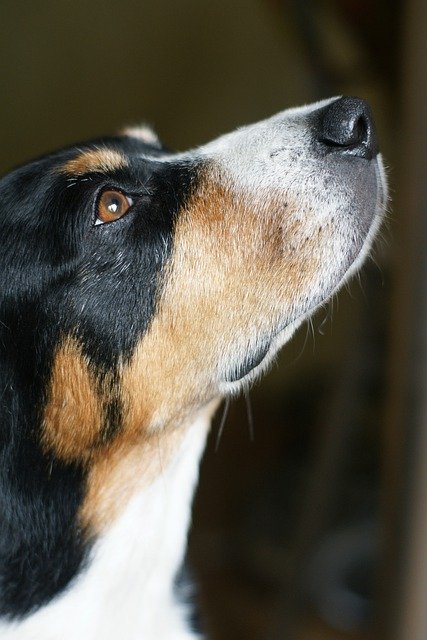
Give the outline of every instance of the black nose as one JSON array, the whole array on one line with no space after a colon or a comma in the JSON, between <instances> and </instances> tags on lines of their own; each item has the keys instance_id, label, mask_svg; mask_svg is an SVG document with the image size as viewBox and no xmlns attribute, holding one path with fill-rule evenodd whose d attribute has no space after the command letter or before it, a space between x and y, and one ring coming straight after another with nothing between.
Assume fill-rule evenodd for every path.
<instances>
[{"instance_id":1,"label":"black nose","mask_svg":"<svg viewBox=\"0 0 427 640\"><path fill-rule=\"evenodd\" d=\"M378 153L378 146L376 132L371 110L367 102L361 99L352 97L342 97L314 113L316 122L315 127L315 133L318 141L331 152L371 159Z\"/></svg>"}]
</instances>

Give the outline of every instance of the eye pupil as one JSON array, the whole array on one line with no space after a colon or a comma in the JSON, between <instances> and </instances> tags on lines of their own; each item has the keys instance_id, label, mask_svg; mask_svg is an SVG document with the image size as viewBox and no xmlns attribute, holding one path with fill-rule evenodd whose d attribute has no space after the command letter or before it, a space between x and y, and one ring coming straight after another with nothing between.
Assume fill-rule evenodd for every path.
<instances>
[{"instance_id":1,"label":"eye pupil","mask_svg":"<svg viewBox=\"0 0 427 640\"><path fill-rule=\"evenodd\" d=\"M113 200L108 206L109 211L113 213L116 213L119 207L119 204L117 200Z\"/></svg>"},{"instance_id":2,"label":"eye pupil","mask_svg":"<svg viewBox=\"0 0 427 640\"><path fill-rule=\"evenodd\" d=\"M124 216L132 205L133 201L131 197L127 196L120 192L111 190L106 190L101 195L98 202L97 215L95 223L96 225L114 221Z\"/></svg>"}]
</instances>

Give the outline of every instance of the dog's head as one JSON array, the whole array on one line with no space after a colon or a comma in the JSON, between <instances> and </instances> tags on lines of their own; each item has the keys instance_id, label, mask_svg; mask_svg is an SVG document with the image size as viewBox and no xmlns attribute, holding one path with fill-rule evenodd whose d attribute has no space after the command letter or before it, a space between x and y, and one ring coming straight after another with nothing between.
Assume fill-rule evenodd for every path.
<instances>
[{"instance_id":1,"label":"dog's head","mask_svg":"<svg viewBox=\"0 0 427 640\"><path fill-rule=\"evenodd\" d=\"M141 129L62 150L17 169L0 182L2 227L0 261L0 321L2 364L6 385L3 400L16 415L12 429L20 429L53 464L76 465L108 473L108 464L182 424L216 397L235 391L256 375L304 319L323 303L360 264L369 248L384 209L385 182L371 115L365 102L343 97L284 112L255 125L245 127L188 153L172 154L163 149L151 132ZM22 399L13 406L14 392Z\"/></svg>"}]
</instances>

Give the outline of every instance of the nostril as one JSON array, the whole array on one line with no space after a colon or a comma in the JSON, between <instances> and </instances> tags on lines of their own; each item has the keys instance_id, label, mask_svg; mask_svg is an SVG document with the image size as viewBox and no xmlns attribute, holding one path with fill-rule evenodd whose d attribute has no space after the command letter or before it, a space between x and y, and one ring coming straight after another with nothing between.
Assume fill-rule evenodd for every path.
<instances>
[{"instance_id":1,"label":"nostril","mask_svg":"<svg viewBox=\"0 0 427 640\"><path fill-rule=\"evenodd\" d=\"M364 116L362 115L354 118L343 119L339 122L334 123L334 125L329 131L329 138L325 137L323 140L327 146L351 147L362 144L368 140L368 124Z\"/></svg>"},{"instance_id":2,"label":"nostril","mask_svg":"<svg viewBox=\"0 0 427 640\"><path fill-rule=\"evenodd\" d=\"M323 122L323 130L319 139L326 145L332 147L348 147L360 144L367 140L368 134L368 125L364 115L359 116L335 118L330 122Z\"/></svg>"},{"instance_id":3,"label":"nostril","mask_svg":"<svg viewBox=\"0 0 427 640\"><path fill-rule=\"evenodd\" d=\"M315 132L317 140L330 151L348 155L358 156L371 159L378 151L375 129L371 112L367 103L362 99L345 97L337 100L322 108L313 114L315 121Z\"/></svg>"},{"instance_id":4,"label":"nostril","mask_svg":"<svg viewBox=\"0 0 427 640\"><path fill-rule=\"evenodd\" d=\"M362 142L366 141L368 137L368 126L364 116L359 116L355 122L354 131L354 136L355 141Z\"/></svg>"}]
</instances>

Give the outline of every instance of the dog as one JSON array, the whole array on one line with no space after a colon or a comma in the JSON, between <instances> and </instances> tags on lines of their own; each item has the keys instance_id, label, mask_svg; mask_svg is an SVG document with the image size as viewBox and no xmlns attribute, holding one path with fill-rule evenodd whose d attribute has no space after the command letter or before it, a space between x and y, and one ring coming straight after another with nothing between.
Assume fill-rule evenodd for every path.
<instances>
[{"instance_id":1,"label":"dog","mask_svg":"<svg viewBox=\"0 0 427 640\"><path fill-rule=\"evenodd\" d=\"M192 499L210 420L221 399L238 393L262 373L292 333L360 267L379 228L388 192L371 112L363 99L340 97L285 111L254 125L246 126L187 153L170 153L148 127L129 129L118 135L68 147L13 170L0 181L1 231L0 346L1 437L0 442L0 637L4 640L194 640L185 605L175 596L175 578L183 560Z\"/></svg>"}]
</instances>

